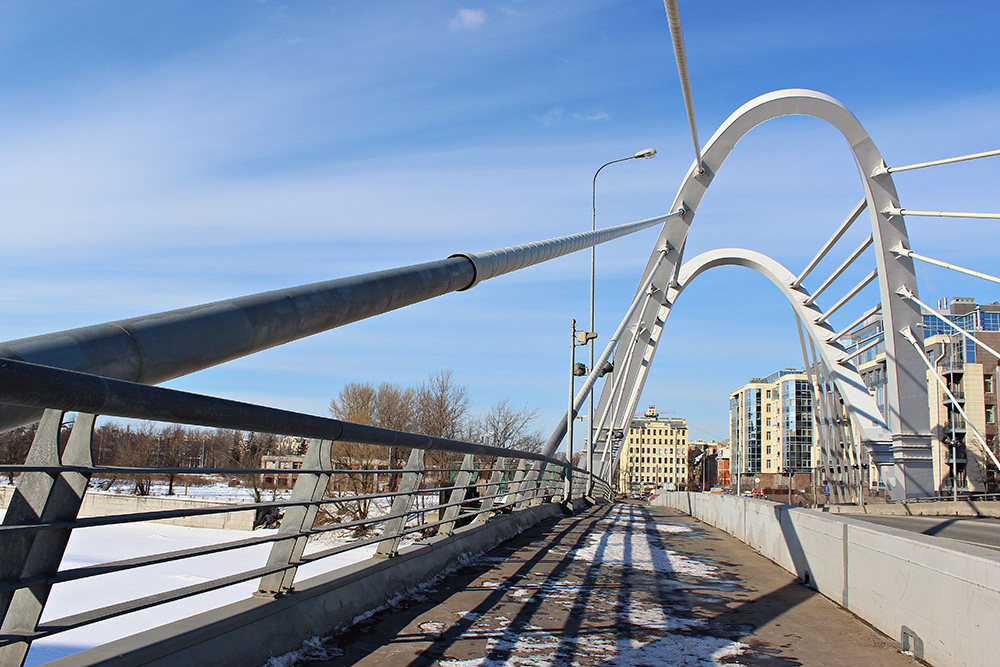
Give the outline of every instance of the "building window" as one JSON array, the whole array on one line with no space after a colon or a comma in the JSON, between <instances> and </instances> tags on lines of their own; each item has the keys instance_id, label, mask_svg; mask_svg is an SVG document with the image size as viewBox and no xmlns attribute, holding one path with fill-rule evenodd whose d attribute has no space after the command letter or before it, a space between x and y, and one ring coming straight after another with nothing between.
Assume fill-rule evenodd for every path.
<instances>
[{"instance_id":1,"label":"building window","mask_svg":"<svg viewBox=\"0 0 1000 667\"><path fill-rule=\"evenodd\" d=\"M996 422L996 405L985 405L986 422L991 424Z\"/></svg>"},{"instance_id":2,"label":"building window","mask_svg":"<svg viewBox=\"0 0 1000 667\"><path fill-rule=\"evenodd\" d=\"M993 384L993 376L986 376L984 379L984 393L993 393L994 389Z\"/></svg>"}]
</instances>

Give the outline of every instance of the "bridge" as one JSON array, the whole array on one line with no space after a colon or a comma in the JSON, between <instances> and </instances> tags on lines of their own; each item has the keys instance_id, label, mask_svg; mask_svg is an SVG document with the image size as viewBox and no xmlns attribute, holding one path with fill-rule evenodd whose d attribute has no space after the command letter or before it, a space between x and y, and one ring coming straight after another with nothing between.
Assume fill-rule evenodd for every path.
<instances>
[{"instance_id":1,"label":"bridge","mask_svg":"<svg viewBox=\"0 0 1000 667\"><path fill-rule=\"evenodd\" d=\"M869 461L894 504L937 496L928 387L940 387L962 421L966 446L995 469L1000 467L995 444L973 424L945 371L929 357L923 340L927 318L994 358L997 349L921 299L916 266L921 262L998 284L994 275L934 257L932 249L911 248L906 217L999 218L999 214L908 209L897 194L893 174L999 155L993 151L910 165L889 165L857 118L839 100L812 90L779 90L748 101L726 120L702 148L697 139L676 3L666 2L696 155L668 209L644 220L482 252L459 252L443 259L0 343L0 428L40 421L27 458L0 467L19 476L3 521L0 567L0 662L22 665L33 642L252 581L253 596L60 660L56 664L255 664L298 648L312 637L330 635L400 595L536 526L552 526L551 549L561 545L558 518L624 520L613 489L621 450L674 306L695 279L720 266L740 266L766 277L792 308L813 402L813 424L821 452L817 463L835 505L861 504ZM379 427L155 386L159 383L461 290L654 227L659 231L631 300L622 305L620 323L571 388L569 406L538 453ZM1000 607L1000 560L985 548L946 544L838 515L733 496L665 491L654 502L675 512L655 516L693 517L754 548L803 583L874 626L904 649L935 665L987 664L1000 648L990 625ZM762 252L722 247L685 259L686 243L700 205L740 140L759 125L794 115L820 119L842 135L857 167L864 194L809 262L796 273ZM290 436L308 442L290 497L263 502L81 517L90 478L104 474L189 473L191 468L160 466L140 468L94 464L93 433L98 417L126 418ZM247 509L281 516L277 530L236 540L78 566L62 562L72 533L89 528L236 513ZM80 613L42 620L51 590L58 585L264 545L268 556L236 572L137 597L95 599ZM407 450L406 464L397 469L337 469L332 453L336 442ZM886 353L884 406L878 404L857 369L860 356L877 349ZM320 509L365 501L384 503L385 511L359 520L317 524ZM370 557L304 579L299 574L341 555L370 546ZM309 549L315 536L364 527L369 538ZM590 399L588 438L579 464L574 464L573 427ZM338 479L374 477L370 494L330 494ZM862 280L834 299L827 293L846 272L869 266ZM251 478L268 469L203 467L197 472ZM842 239L866 218L871 229L859 246L844 249ZM863 342L852 336L860 325L879 321L881 334ZM845 258L828 276L814 276L825 259ZM427 453L440 453L454 466L430 464ZM735 453L737 470L747 469L746 452ZM870 285L877 287L877 303L864 303ZM960 443L952 440L950 460L956 466Z\"/></svg>"}]
</instances>

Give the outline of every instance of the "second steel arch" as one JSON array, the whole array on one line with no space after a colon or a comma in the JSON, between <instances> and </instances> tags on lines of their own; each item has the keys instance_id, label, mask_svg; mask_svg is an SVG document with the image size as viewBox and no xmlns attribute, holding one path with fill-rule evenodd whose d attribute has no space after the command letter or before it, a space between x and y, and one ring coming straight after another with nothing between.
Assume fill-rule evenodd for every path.
<instances>
[{"instance_id":1,"label":"second steel arch","mask_svg":"<svg viewBox=\"0 0 1000 667\"><path fill-rule=\"evenodd\" d=\"M718 170L741 138L758 125L778 117L796 115L815 117L832 125L845 137L858 166L871 219L887 355L886 419L897 469L894 497L926 495L933 489L931 470L929 422L926 382L923 373L909 369L922 369L922 361L900 332L908 327L915 330L920 320L919 308L896 292L902 288L918 293L912 260L889 252L895 246L910 247L903 218L887 211L901 208L893 181L875 144L854 115L836 99L816 91L793 89L767 93L741 106L719 128L703 149L701 164L693 163L680 187L670 210L684 209L683 216L668 221L662 229L643 274L652 271L654 287L662 297L634 313L628 324L635 343L616 348L613 366L624 375L614 383L622 390L617 394L610 382L603 389L596 413L611 415L605 423L597 424L595 443L607 453L611 451L610 434L626 428L636 407L674 297L679 293L678 273L688 233L699 204ZM657 266L660 249L666 247L676 251Z\"/></svg>"}]
</instances>

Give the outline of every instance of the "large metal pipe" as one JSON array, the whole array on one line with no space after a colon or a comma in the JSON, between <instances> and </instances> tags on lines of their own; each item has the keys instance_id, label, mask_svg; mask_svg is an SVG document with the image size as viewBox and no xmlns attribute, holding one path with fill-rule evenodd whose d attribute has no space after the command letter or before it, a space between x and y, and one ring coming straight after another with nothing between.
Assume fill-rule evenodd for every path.
<instances>
[{"instance_id":1,"label":"large metal pipe","mask_svg":"<svg viewBox=\"0 0 1000 667\"><path fill-rule=\"evenodd\" d=\"M490 252L455 255L443 260L274 291L12 341L0 344L1 357L146 384L155 384L286 343L451 292L469 289L479 282L645 229L673 216L660 217ZM0 431L38 419L39 410L5 405L0 406Z\"/></svg>"}]
</instances>

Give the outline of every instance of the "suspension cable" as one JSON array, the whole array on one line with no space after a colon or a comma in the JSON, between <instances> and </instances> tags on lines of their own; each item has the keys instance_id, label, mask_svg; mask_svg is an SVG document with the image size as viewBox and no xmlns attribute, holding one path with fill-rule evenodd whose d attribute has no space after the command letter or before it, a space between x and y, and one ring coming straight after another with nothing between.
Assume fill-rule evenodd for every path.
<instances>
[{"instance_id":1,"label":"suspension cable","mask_svg":"<svg viewBox=\"0 0 1000 667\"><path fill-rule=\"evenodd\" d=\"M857 319L849 325L829 339L831 341L837 341L843 338L856 327L873 315L881 310L881 305L880 303L866 311Z\"/></svg>"},{"instance_id":2,"label":"suspension cable","mask_svg":"<svg viewBox=\"0 0 1000 667\"><path fill-rule=\"evenodd\" d=\"M693 101L687 64L686 53L679 9L677 0L664 0L674 53L681 85L687 115L692 136L696 160L698 167L698 173L704 173L704 167L702 161L694 113Z\"/></svg>"},{"instance_id":3,"label":"suspension cable","mask_svg":"<svg viewBox=\"0 0 1000 667\"><path fill-rule=\"evenodd\" d=\"M885 173L893 173L955 163L976 159L1000 155L1000 150L993 150L984 152L960 156L957 157L919 163L897 167L886 167Z\"/></svg>"},{"instance_id":4,"label":"suspension cable","mask_svg":"<svg viewBox=\"0 0 1000 667\"><path fill-rule=\"evenodd\" d=\"M820 317L816 320L816 324L821 325L831 316L869 284L877 278L877 269L874 269L870 274L861 281Z\"/></svg>"},{"instance_id":5,"label":"suspension cable","mask_svg":"<svg viewBox=\"0 0 1000 667\"><path fill-rule=\"evenodd\" d=\"M904 209L890 205L881 212L886 215L896 215L924 217L945 217L958 218L981 219L1000 219L1000 213L952 212L954 211L931 211Z\"/></svg>"},{"instance_id":6,"label":"suspension cable","mask_svg":"<svg viewBox=\"0 0 1000 667\"><path fill-rule=\"evenodd\" d=\"M794 289L800 286L804 280L826 255L852 225L867 206L866 199L862 199L854 208L845 220L797 278L793 282L790 286Z\"/></svg>"},{"instance_id":7,"label":"suspension cable","mask_svg":"<svg viewBox=\"0 0 1000 667\"><path fill-rule=\"evenodd\" d=\"M917 341L910 327L906 327L900 332L914 347L938 383L950 399L956 408L965 420L968 427L970 427L984 449L998 469L1000 469L1000 461L987 444L983 436L964 410L961 404L954 395L938 372L930 361L922 347Z\"/></svg>"},{"instance_id":8,"label":"suspension cable","mask_svg":"<svg viewBox=\"0 0 1000 667\"><path fill-rule=\"evenodd\" d=\"M899 245L889 250L893 254L919 260L930 264L949 269L972 276L996 283L1000 283L1000 278L996 277L970 269L965 268L918 254Z\"/></svg>"},{"instance_id":9,"label":"suspension cable","mask_svg":"<svg viewBox=\"0 0 1000 667\"><path fill-rule=\"evenodd\" d=\"M803 305L808 306L812 304L829 286L841 276L846 269L850 267L873 242L873 235L869 234L865 240L827 279L817 290L806 299Z\"/></svg>"},{"instance_id":10,"label":"suspension cable","mask_svg":"<svg viewBox=\"0 0 1000 667\"><path fill-rule=\"evenodd\" d=\"M924 303L906 287L902 286L897 290L897 294L914 302L936 317L940 320L956 330L975 344L980 346L994 356L995 358L1000 359L1000 353L989 346L946 317L937 310Z\"/></svg>"}]
</instances>

